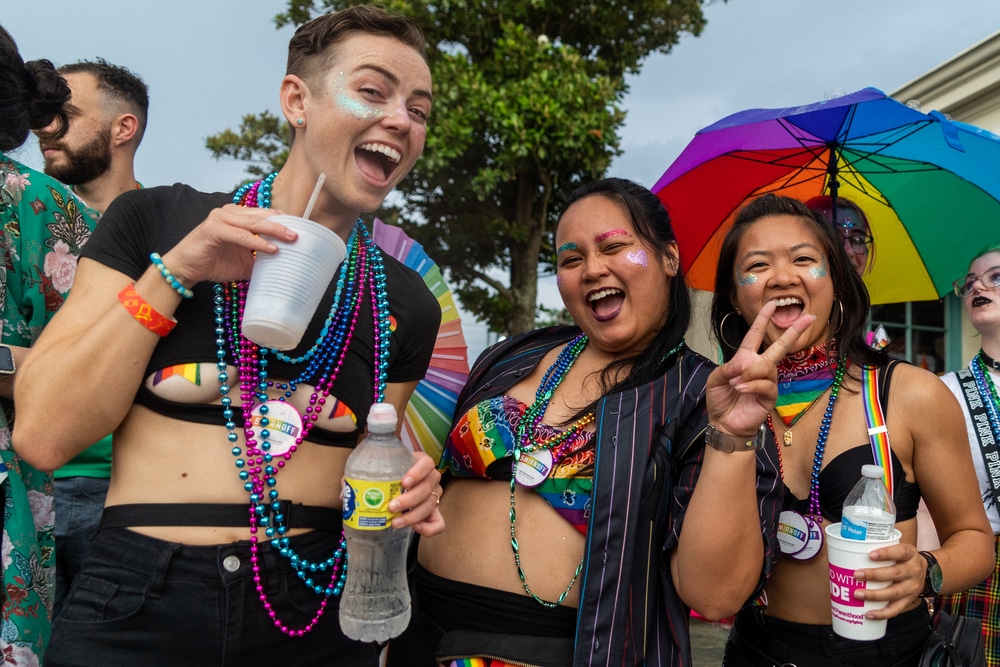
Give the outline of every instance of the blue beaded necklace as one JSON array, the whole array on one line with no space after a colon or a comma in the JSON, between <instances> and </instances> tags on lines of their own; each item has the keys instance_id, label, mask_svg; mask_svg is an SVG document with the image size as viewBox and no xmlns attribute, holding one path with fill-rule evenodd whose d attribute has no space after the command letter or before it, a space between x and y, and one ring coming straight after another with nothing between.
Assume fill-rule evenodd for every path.
<instances>
[{"instance_id":1,"label":"blue beaded necklace","mask_svg":"<svg viewBox=\"0 0 1000 667\"><path fill-rule=\"evenodd\" d=\"M359 219L348 240L349 253L339 272L334 300L319 337L310 349L300 357L292 358L277 351L260 348L240 334L247 282L214 285L215 327L221 399L227 430L239 477L249 495L250 506L251 558L256 572L258 568L258 526L264 527L267 538L289 562L299 578L322 599L316 615L304 628L289 629L277 616L266 596L259 575L255 577L255 589L277 628L291 636L301 636L313 629L324 612L330 595L339 595L343 590L347 566L346 542L342 534L339 546L330 558L315 563L302 558L291 548L276 486L277 475L317 421L346 357L367 291L373 319L374 377L373 402L384 400L389 354L389 318L384 265L381 253ZM314 386L300 432L287 452L277 455L272 452L267 388L276 387L285 393L276 400L283 402L295 392L299 384L308 382ZM245 185L234 194L233 203L250 207L269 207L276 171L263 180ZM238 365L244 420L245 458L240 447L230 393L227 353ZM268 353L287 363L306 365L297 377L284 384L268 380ZM323 585L313 581L313 574L331 571L329 584ZM255 407L260 414L260 430L255 432L252 414ZM274 510L273 525L268 514L267 501Z\"/></svg>"}]
</instances>

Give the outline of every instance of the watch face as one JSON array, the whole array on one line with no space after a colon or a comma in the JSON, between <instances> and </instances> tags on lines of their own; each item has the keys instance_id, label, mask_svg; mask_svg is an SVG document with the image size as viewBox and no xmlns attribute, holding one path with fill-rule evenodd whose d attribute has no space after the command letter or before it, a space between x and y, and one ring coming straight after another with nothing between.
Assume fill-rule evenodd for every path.
<instances>
[{"instance_id":1,"label":"watch face","mask_svg":"<svg viewBox=\"0 0 1000 667\"><path fill-rule=\"evenodd\" d=\"M14 362L11 349L6 345L0 345L0 374L11 374L14 370Z\"/></svg>"},{"instance_id":2,"label":"watch face","mask_svg":"<svg viewBox=\"0 0 1000 667\"><path fill-rule=\"evenodd\" d=\"M935 562L935 563L929 565L928 572L928 576L931 587L934 591L936 593L940 591L943 583L943 577L942 570L939 564Z\"/></svg>"}]
</instances>

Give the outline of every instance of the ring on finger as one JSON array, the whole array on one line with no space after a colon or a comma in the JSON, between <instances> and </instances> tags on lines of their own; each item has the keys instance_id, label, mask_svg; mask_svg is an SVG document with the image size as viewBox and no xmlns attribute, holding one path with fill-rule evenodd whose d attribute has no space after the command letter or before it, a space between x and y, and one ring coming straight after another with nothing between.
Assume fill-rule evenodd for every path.
<instances>
[{"instance_id":1,"label":"ring on finger","mask_svg":"<svg viewBox=\"0 0 1000 667\"><path fill-rule=\"evenodd\" d=\"M434 496L436 501L435 506L438 506L440 503L440 497L438 493L432 492L431 491L430 495Z\"/></svg>"}]
</instances>

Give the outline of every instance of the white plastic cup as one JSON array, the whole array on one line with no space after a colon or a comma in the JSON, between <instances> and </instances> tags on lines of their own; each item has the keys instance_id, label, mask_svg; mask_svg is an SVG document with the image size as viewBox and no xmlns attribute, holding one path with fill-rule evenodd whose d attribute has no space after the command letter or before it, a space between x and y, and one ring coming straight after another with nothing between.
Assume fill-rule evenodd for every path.
<instances>
[{"instance_id":1,"label":"white plastic cup","mask_svg":"<svg viewBox=\"0 0 1000 667\"><path fill-rule=\"evenodd\" d=\"M873 590L887 587L892 582L857 581L852 574L859 569L884 567L894 565L896 561L873 561L867 556L872 550L900 543L901 532L895 528L891 538L883 540L863 540L846 539L840 536L840 522L825 527L830 576L832 627L835 633L845 638L866 641L880 639L885 635L887 619L872 620L864 617L867 611L884 608L889 601L855 600L854 593L857 589Z\"/></svg>"},{"instance_id":2,"label":"white plastic cup","mask_svg":"<svg viewBox=\"0 0 1000 667\"><path fill-rule=\"evenodd\" d=\"M257 252L248 288L242 324L243 335L260 346L278 350L290 350L298 345L338 267L346 256L346 244L335 232L313 221L292 215L276 215L267 219L283 224L299 235L293 243L268 237L278 248L276 254Z\"/></svg>"}]
</instances>

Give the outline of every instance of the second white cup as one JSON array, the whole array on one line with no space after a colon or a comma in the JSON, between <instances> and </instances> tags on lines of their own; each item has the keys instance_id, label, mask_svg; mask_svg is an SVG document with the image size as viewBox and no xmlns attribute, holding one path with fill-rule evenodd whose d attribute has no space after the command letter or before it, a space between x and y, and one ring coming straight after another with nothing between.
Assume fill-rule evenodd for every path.
<instances>
[{"instance_id":1,"label":"second white cup","mask_svg":"<svg viewBox=\"0 0 1000 667\"><path fill-rule=\"evenodd\" d=\"M278 248L277 253L257 253L249 284L242 322L242 334L259 346L279 350L290 350L298 345L338 267L346 256L346 244L336 233L320 224L298 216L276 215L267 219L283 224L296 232L299 237L292 243L268 237Z\"/></svg>"},{"instance_id":2,"label":"second white cup","mask_svg":"<svg viewBox=\"0 0 1000 667\"><path fill-rule=\"evenodd\" d=\"M854 599L854 592L859 589L873 590L886 587L891 582L858 581L854 577L854 572L859 569L884 567L894 565L896 561L872 561L868 556L870 551L883 547L898 544L902 533L894 528L892 538L884 540L858 540L842 538L840 534L840 522L825 527L830 576L832 628L836 634L846 638L860 640L874 640L883 637L886 631L887 619L873 620L864 617L868 611L885 607L889 602Z\"/></svg>"}]
</instances>

